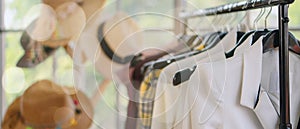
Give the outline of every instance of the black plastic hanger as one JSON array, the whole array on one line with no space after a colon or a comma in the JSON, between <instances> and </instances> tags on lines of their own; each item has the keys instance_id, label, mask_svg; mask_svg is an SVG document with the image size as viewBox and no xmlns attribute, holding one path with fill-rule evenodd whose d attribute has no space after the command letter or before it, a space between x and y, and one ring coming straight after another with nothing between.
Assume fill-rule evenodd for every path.
<instances>
[{"instance_id":1,"label":"black plastic hanger","mask_svg":"<svg viewBox=\"0 0 300 129\"><path fill-rule=\"evenodd\" d=\"M175 74L173 78L173 85L176 86L184 82L189 80L191 76L194 72L196 70L197 66L193 66L192 68L188 68L180 71Z\"/></svg>"},{"instance_id":2,"label":"black plastic hanger","mask_svg":"<svg viewBox=\"0 0 300 129\"><path fill-rule=\"evenodd\" d=\"M265 35L269 32L270 32L267 28L267 19L270 14L272 10L272 9L271 7L267 15L267 17L266 15L264 22L265 20L265 26L264 30L258 30L257 28L257 24L258 22L264 14L266 10L266 8L262 8L260 13L256 19L254 21L254 26L256 31L255 32L252 37L252 40L251 45L252 45L261 37Z\"/></svg>"},{"instance_id":3,"label":"black plastic hanger","mask_svg":"<svg viewBox=\"0 0 300 129\"><path fill-rule=\"evenodd\" d=\"M150 65L152 69L161 69L176 61L183 59L190 56L192 53L192 55L197 53L200 51L189 51L191 50L180 53L174 57L168 59L164 59L158 60L154 62L150 62L145 64L142 68L142 71L145 71ZM214 33L207 34L204 36L204 40L200 40L203 41L207 40L212 36L210 35L215 35L216 33L216 32ZM199 42L200 39L195 38L194 42Z\"/></svg>"},{"instance_id":4,"label":"black plastic hanger","mask_svg":"<svg viewBox=\"0 0 300 129\"><path fill-rule=\"evenodd\" d=\"M212 48L218 44L220 40L224 38L228 33L229 32L221 32L217 33L218 35L213 39L211 41L204 45L205 46L204 50L207 50Z\"/></svg>"},{"instance_id":5,"label":"black plastic hanger","mask_svg":"<svg viewBox=\"0 0 300 129\"><path fill-rule=\"evenodd\" d=\"M169 65L170 64L174 62L179 60L184 59L192 55L199 53L199 51L193 51L189 53L184 53L171 58L167 59L158 60L154 62L150 62L145 64L146 68L145 66L146 69L148 65L152 65L152 69L162 69Z\"/></svg>"},{"instance_id":6,"label":"black plastic hanger","mask_svg":"<svg viewBox=\"0 0 300 129\"><path fill-rule=\"evenodd\" d=\"M175 56L184 55L186 53L193 51L193 47L194 48L196 44L201 44L201 42L208 39L211 35L216 34L214 33L209 33L211 34L207 34L203 36L195 35L195 39L193 41L191 40L187 41L190 43L186 43L188 45L189 44L190 50L184 51L176 54ZM172 63L172 61L170 62L166 62L165 66L166 64L166 66L170 63ZM165 65L159 64L163 67ZM147 65L149 65L149 63L144 64ZM152 62L151 64L153 64ZM147 68L146 66L145 68ZM197 43L194 43L195 42Z\"/></svg>"},{"instance_id":7,"label":"black plastic hanger","mask_svg":"<svg viewBox=\"0 0 300 129\"><path fill-rule=\"evenodd\" d=\"M254 43L262 36L268 33L269 31L266 29L262 31L251 31L247 33L242 34L242 36L240 37L238 37L238 41L235 47L227 53L225 53L226 58L232 57L234 54L234 52L238 46L240 46L250 35L254 33L253 37ZM174 86L179 85L179 84L184 82L188 80L193 73L195 71L190 71L194 69L185 69L185 70L177 72L174 77L173 80L173 82ZM259 19L263 15L262 13L262 9L260 13L258 16L255 21L258 21ZM179 76L179 75L183 75L187 77L181 78ZM265 8L264 10L263 14L265 12ZM195 68L196 68L196 66L192 67ZM266 19L268 17L267 15ZM270 11L269 14L271 11L270 9ZM181 79L183 80L180 80Z\"/></svg>"},{"instance_id":8,"label":"black plastic hanger","mask_svg":"<svg viewBox=\"0 0 300 129\"><path fill-rule=\"evenodd\" d=\"M207 40L208 36L209 36L211 35L206 35L200 38L198 36L191 45L191 47L190 45L191 50L195 50L193 49L200 44L205 40Z\"/></svg>"},{"instance_id":9,"label":"black plastic hanger","mask_svg":"<svg viewBox=\"0 0 300 129\"><path fill-rule=\"evenodd\" d=\"M237 31L236 43L237 45L238 41L247 33L241 31Z\"/></svg>"},{"instance_id":10,"label":"black plastic hanger","mask_svg":"<svg viewBox=\"0 0 300 129\"><path fill-rule=\"evenodd\" d=\"M269 11L264 20L265 24L265 29L264 30L255 32L253 36L251 45L253 45L260 37L265 35L269 33L270 32L267 28L267 20L272 11L272 6ZM265 13L265 9L264 7L264 11Z\"/></svg>"},{"instance_id":11,"label":"black plastic hanger","mask_svg":"<svg viewBox=\"0 0 300 129\"><path fill-rule=\"evenodd\" d=\"M229 58L233 56L235 51L241 44L245 42L248 37L255 32L257 31L251 31L246 33L239 39L239 40L237 44L235 45L237 46L233 46L235 47L229 51L230 52L225 53L226 58Z\"/></svg>"},{"instance_id":12,"label":"black plastic hanger","mask_svg":"<svg viewBox=\"0 0 300 129\"><path fill-rule=\"evenodd\" d=\"M277 47L279 47L279 30L275 30L270 32L263 38L263 51L264 53L269 51ZM289 39L288 38L289 42L289 45L288 43L289 50L299 55L300 55L300 54L299 50L296 50L296 48L300 48L300 44L299 42L291 32L288 33Z\"/></svg>"},{"instance_id":13,"label":"black plastic hanger","mask_svg":"<svg viewBox=\"0 0 300 129\"><path fill-rule=\"evenodd\" d=\"M174 75L173 80L173 85L175 86L180 85L180 84L189 80L191 76L194 72L197 67L197 65L196 65L191 68L189 68L179 71ZM253 34L252 33L248 34L246 33L248 36L245 36L245 33L243 32L239 32L241 31L237 32L237 38L239 42L244 42L247 38L248 37L249 37L249 35ZM225 36L226 35L224 32L222 36ZM205 50L207 50L206 48Z\"/></svg>"},{"instance_id":14,"label":"black plastic hanger","mask_svg":"<svg viewBox=\"0 0 300 129\"><path fill-rule=\"evenodd\" d=\"M252 37L252 41L251 45L252 45L261 37L269 33L270 31L269 30L265 28L264 30L259 31L255 31Z\"/></svg>"},{"instance_id":15,"label":"black plastic hanger","mask_svg":"<svg viewBox=\"0 0 300 129\"><path fill-rule=\"evenodd\" d=\"M184 42L187 46L191 47L196 38L198 38L198 35L184 35L180 37L179 41L180 41Z\"/></svg>"},{"instance_id":16,"label":"black plastic hanger","mask_svg":"<svg viewBox=\"0 0 300 129\"><path fill-rule=\"evenodd\" d=\"M229 56L232 57L236 48L242 44L250 35L256 32L257 32L256 35L253 35L253 38L257 38L258 37L257 41L261 36L267 32L269 32L268 35L269 33L268 37L271 39L277 36L272 35L274 33L275 35L274 31L271 35L270 32L265 30L263 31L251 31L243 35L239 40L236 46L228 53L226 53L226 57L228 58ZM176 86L184 82L189 80L190 77L194 72L196 68L196 66L195 65L192 69L188 68L181 71L178 71L175 75L173 79L173 85ZM267 39L268 38L264 39L267 40ZM268 42L270 42L269 40Z\"/></svg>"},{"instance_id":17,"label":"black plastic hanger","mask_svg":"<svg viewBox=\"0 0 300 129\"><path fill-rule=\"evenodd\" d=\"M234 48L229 51L230 52L225 53L226 58L229 58L233 56L235 51L241 44L245 42L245 41L250 35L254 33L254 35L252 37L252 44L256 42L260 37L268 33L269 31L267 29L262 30L264 31L259 31L255 30L248 32L245 34L243 36L239 41ZM256 25L259 20L263 15L265 12L265 8L264 8L260 10L260 12L254 21L254 23L255 29L257 25ZM269 11L269 12L265 18L265 23L267 22L266 21L269 15L272 10L272 7ZM265 24L265 28L266 28L266 24Z\"/></svg>"},{"instance_id":18,"label":"black plastic hanger","mask_svg":"<svg viewBox=\"0 0 300 129\"><path fill-rule=\"evenodd\" d=\"M175 75L173 79L173 85L176 86L184 82L189 80L190 77L194 72L197 66L192 67L194 68L188 68L181 71L178 71ZM256 32L257 31L251 31L247 33L239 31L237 33L237 44L232 51L232 56L233 54L235 49L240 45L252 34ZM224 32L222 36L225 36L226 35Z\"/></svg>"},{"instance_id":19,"label":"black plastic hanger","mask_svg":"<svg viewBox=\"0 0 300 129\"><path fill-rule=\"evenodd\" d=\"M188 57L196 55L205 51L209 49L204 49L206 50L197 51L193 51L185 53L180 54L175 56L175 57L168 59L164 59L153 62L150 62L145 64L146 66L150 65L152 65L152 68L155 69L160 69L164 68L170 64L176 61L178 61L182 59L184 59ZM215 35L218 34L217 36L217 37L220 36L219 39L221 39L225 36L224 34L222 35L218 35L223 33L218 32L216 33L212 33ZM214 40L215 42L219 42L221 40ZM144 67L146 68L148 67Z\"/></svg>"},{"instance_id":20,"label":"black plastic hanger","mask_svg":"<svg viewBox=\"0 0 300 129\"><path fill-rule=\"evenodd\" d=\"M195 44L194 42L192 48L195 49L203 43L211 42L212 39L218 36L220 32L212 32L214 33L210 33L205 35L203 40L197 40Z\"/></svg>"}]
</instances>

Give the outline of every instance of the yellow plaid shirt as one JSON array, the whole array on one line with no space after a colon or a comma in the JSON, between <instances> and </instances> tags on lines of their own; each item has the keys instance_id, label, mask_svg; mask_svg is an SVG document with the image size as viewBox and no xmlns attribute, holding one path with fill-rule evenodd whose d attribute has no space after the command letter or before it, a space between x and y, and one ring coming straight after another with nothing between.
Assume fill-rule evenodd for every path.
<instances>
[{"instance_id":1,"label":"yellow plaid shirt","mask_svg":"<svg viewBox=\"0 0 300 129\"><path fill-rule=\"evenodd\" d=\"M138 109L139 121L138 119L137 128L140 129L151 129L152 116L154 104L155 95L156 91L157 82L159 77L162 70L151 70L153 71L148 71L142 83L141 83L139 100L140 102ZM202 44L194 48L199 51L204 49L206 47Z\"/></svg>"},{"instance_id":2,"label":"yellow plaid shirt","mask_svg":"<svg viewBox=\"0 0 300 129\"><path fill-rule=\"evenodd\" d=\"M161 70L153 70L145 77L141 85L140 89L140 93L139 102L140 100L138 115L139 115L139 119L137 127L139 128L137 129L151 129L151 125L153 108L155 95L156 89L157 81L159 77Z\"/></svg>"}]
</instances>

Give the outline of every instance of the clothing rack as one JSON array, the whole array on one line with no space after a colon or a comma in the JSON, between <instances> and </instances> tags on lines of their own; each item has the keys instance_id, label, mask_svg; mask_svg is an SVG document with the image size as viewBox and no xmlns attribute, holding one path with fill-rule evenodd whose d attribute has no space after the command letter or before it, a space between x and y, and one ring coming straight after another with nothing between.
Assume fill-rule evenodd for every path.
<instances>
[{"instance_id":1,"label":"clothing rack","mask_svg":"<svg viewBox=\"0 0 300 129\"><path fill-rule=\"evenodd\" d=\"M292 125L290 122L290 114L289 81L289 66L288 33L288 24L289 20L288 15L288 8L289 4L293 3L295 0L250 0L248 1L238 2L205 9L197 10L190 13L184 12L179 15L181 19L186 22L185 25L184 31L186 31L186 26L188 22L188 19L204 16L208 16L220 14L230 13L249 10L262 8L274 6L278 6L278 17L279 41L280 41L279 48L279 78L280 84L279 82L280 88L280 122L279 129L292 129Z\"/></svg>"}]
</instances>

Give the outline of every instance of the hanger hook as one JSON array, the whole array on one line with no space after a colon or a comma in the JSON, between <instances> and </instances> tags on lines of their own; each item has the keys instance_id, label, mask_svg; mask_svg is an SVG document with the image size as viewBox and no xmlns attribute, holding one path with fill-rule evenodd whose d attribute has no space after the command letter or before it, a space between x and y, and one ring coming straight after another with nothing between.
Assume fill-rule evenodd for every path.
<instances>
[{"instance_id":1,"label":"hanger hook","mask_svg":"<svg viewBox=\"0 0 300 129\"><path fill-rule=\"evenodd\" d=\"M214 22L218 20L215 20L219 17L218 16L216 12L215 12L213 16L213 18L211 22L213 22L211 24L213 28L214 30L215 28L215 26L216 22Z\"/></svg>"},{"instance_id":2,"label":"hanger hook","mask_svg":"<svg viewBox=\"0 0 300 129\"><path fill-rule=\"evenodd\" d=\"M230 29L230 22L231 24L234 20L234 14L233 13L229 13L231 14L227 14L229 15L227 16L231 18L228 20L225 19L224 21L226 21L224 23L226 31L229 31ZM228 6L229 10L230 12L235 5L236 7L236 4L231 4Z\"/></svg>"},{"instance_id":3,"label":"hanger hook","mask_svg":"<svg viewBox=\"0 0 300 129\"><path fill-rule=\"evenodd\" d=\"M217 13L216 12L213 16L213 18L212 22L214 22L217 17Z\"/></svg>"},{"instance_id":4,"label":"hanger hook","mask_svg":"<svg viewBox=\"0 0 300 129\"><path fill-rule=\"evenodd\" d=\"M260 20L265 13L266 12L266 8L261 9L263 10L262 14L260 15L259 20Z\"/></svg>"},{"instance_id":5,"label":"hanger hook","mask_svg":"<svg viewBox=\"0 0 300 129\"><path fill-rule=\"evenodd\" d=\"M223 17L227 14L222 14L224 15L219 15L219 19L216 21L217 29L221 29L220 30L223 28L220 26L218 26L224 24L226 21L226 19L224 23L224 19L223 21L224 18ZM226 6L224 6L221 8L221 12L222 11L226 10Z\"/></svg>"},{"instance_id":6,"label":"hanger hook","mask_svg":"<svg viewBox=\"0 0 300 129\"><path fill-rule=\"evenodd\" d=\"M228 20L224 19L227 17L226 16L230 17L230 13L226 14L224 14L224 15L220 21L219 24L220 26L221 24L220 28L221 30L224 29L224 24L226 29L228 23ZM229 9L227 10L231 11L233 6L232 5L231 3L230 5L224 6L223 5L223 10ZM222 27L223 24L223 29ZM224 16L225 18L223 18Z\"/></svg>"},{"instance_id":7,"label":"hanger hook","mask_svg":"<svg viewBox=\"0 0 300 129\"><path fill-rule=\"evenodd\" d=\"M219 26L224 23L224 19L223 21L224 18L223 17L227 14L222 14L224 15L220 15L219 18L219 19L216 24L218 29L221 29L223 27Z\"/></svg>"},{"instance_id":8,"label":"hanger hook","mask_svg":"<svg viewBox=\"0 0 300 129\"><path fill-rule=\"evenodd\" d=\"M256 21L257 21L262 12L262 8L261 8L259 13L253 22L253 25L254 29L257 29L256 25Z\"/></svg>"},{"instance_id":9,"label":"hanger hook","mask_svg":"<svg viewBox=\"0 0 300 129\"><path fill-rule=\"evenodd\" d=\"M268 4L271 5L271 4L273 1L274 0L269 0Z\"/></svg>"},{"instance_id":10,"label":"hanger hook","mask_svg":"<svg viewBox=\"0 0 300 129\"><path fill-rule=\"evenodd\" d=\"M195 34L200 35L196 32L201 29L201 26L197 26L199 27L196 27L194 31L193 30L192 28L188 28L190 29L194 32L192 33L197 33ZM197 24L201 24L204 20L206 18L200 18L198 22L197 20Z\"/></svg>"},{"instance_id":11,"label":"hanger hook","mask_svg":"<svg viewBox=\"0 0 300 129\"><path fill-rule=\"evenodd\" d=\"M249 4L251 1L252 0L248 0L244 6L241 8L243 9L247 8Z\"/></svg>"},{"instance_id":12,"label":"hanger hook","mask_svg":"<svg viewBox=\"0 0 300 129\"><path fill-rule=\"evenodd\" d=\"M232 24L233 25L234 25L235 20L237 17L238 13L232 13L231 18L232 19L228 20L227 25L227 31L229 31Z\"/></svg>"},{"instance_id":13,"label":"hanger hook","mask_svg":"<svg viewBox=\"0 0 300 129\"><path fill-rule=\"evenodd\" d=\"M232 16L232 18L230 22L229 23L229 24L234 22L238 15L238 13L233 13Z\"/></svg>"},{"instance_id":14,"label":"hanger hook","mask_svg":"<svg viewBox=\"0 0 300 129\"><path fill-rule=\"evenodd\" d=\"M274 7L270 7L270 9L264 20L265 24L265 30L267 27L267 20L270 15L272 11L272 8Z\"/></svg>"},{"instance_id":15,"label":"hanger hook","mask_svg":"<svg viewBox=\"0 0 300 129\"><path fill-rule=\"evenodd\" d=\"M255 7L256 1L257 0L253 0L252 8L253 7Z\"/></svg>"},{"instance_id":16,"label":"hanger hook","mask_svg":"<svg viewBox=\"0 0 300 129\"><path fill-rule=\"evenodd\" d=\"M257 31L257 24L258 22L264 14L265 12L265 8L262 8L260 11L259 15L257 17L254 21L254 26Z\"/></svg>"},{"instance_id":17,"label":"hanger hook","mask_svg":"<svg viewBox=\"0 0 300 129\"><path fill-rule=\"evenodd\" d=\"M230 13L233 7L233 4L231 4L230 3L229 8Z\"/></svg>"},{"instance_id":18,"label":"hanger hook","mask_svg":"<svg viewBox=\"0 0 300 129\"><path fill-rule=\"evenodd\" d=\"M247 16L247 12L245 12L243 16L239 22L237 23L241 23L246 17Z\"/></svg>"}]
</instances>

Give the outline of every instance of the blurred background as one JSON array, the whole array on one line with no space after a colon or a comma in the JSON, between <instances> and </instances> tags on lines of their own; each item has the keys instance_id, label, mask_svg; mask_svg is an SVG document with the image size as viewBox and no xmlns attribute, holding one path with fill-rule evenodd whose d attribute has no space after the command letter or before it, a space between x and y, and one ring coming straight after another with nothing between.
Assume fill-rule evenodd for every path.
<instances>
[{"instance_id":1,"label":"blurred background","mask_svg":"<svg viewBox=\"0 0 300 129\"><path fill-rule=\"evenodd\" d=\"M41 64L34 68L26 69L21 69L16 67L17 62L24 52L20 44L21 31L31 22L38 12L34 11L30 11L33 7L41 2L40 0L2 0L4 13L3 16L4 24L2 30L8 30L3 32L4 49L0 51L4 53L4 67L4 75L12 78L3 85L2 116L7 107L16 97L21 95L28 86L37 81L43 79L47 79L52 80L61 85L70 86L74 86L73 67L72 59L66 53L63 48L59 48L51 57ZM198 9L212 7L232 2L237 2L243 0L187 0L185 3L180 0L114 0L107 0L103 13L112 14L119 10L123 11L129 14L141 14L132 16L146 33L144 34L146 41L143 43L144 47L157 47L170 42L176 37L176 20L172 17L176 16L176 6L178 1L180 1L184 8L178 9L187 12ZM116 87L111 84L105 91L102 97L97 104L95 111L94 124L92 129L105 128L123 128L125 117L120 117L116 111L122 112L120 114L126 115L127 102L125 98L117 96ZM87 62L85 66L83 77L85 78L85 93L92 98L94 91L98 89L98 85L103 81L103 77L96 72L92 62ZM200 33L202 29L209 29L218 26L216 22L212 27L211 22L217 18L211 17L204 18L195 18L189 22L189 28L198 29ZM300 1L296 0L290 7L289 14L290 20L290 28L296 29L300 28ZM268 28L277 28L277 7L273 7L271 14L268 18ZM253 22L261 10L247 11L247 17L246 21L248 28L253 28L254 24ZM238 17L243 16L245 12L239 12L237 13L221 16L217 19L222 20L226 23L227 17ZM264 16L258 23L259 28L264 28ZM300 39L300 32L292 31L294 35ZM17 78L20 76L24 76L24 81ZM126 91L124 87L119 89ZM240 21L235 21L236 25ZM267 7L266 12L270 9ZM217 23L222 25L222 22ZM21 72L25 74L20 75Z\"/></svg>"}]
</instances>

